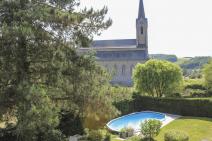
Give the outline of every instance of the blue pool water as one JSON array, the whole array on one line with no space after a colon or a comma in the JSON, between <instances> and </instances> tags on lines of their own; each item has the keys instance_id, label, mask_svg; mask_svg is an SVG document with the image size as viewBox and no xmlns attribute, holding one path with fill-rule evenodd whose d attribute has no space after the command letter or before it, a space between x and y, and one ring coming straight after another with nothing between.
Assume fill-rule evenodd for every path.
<instances>
[{"instance_id":1,"label":"blue pool water","mask_svg":"<svg viewBox=\"0 0 212 141\"><path fill-rule=\"evenodd\" d=\"M108 123L107 126L110 130L114 131L119 132L122 128L129 127L133 128L135 131L139 131L141 122L142 122L149 119L156 119L161 121L165 120L165 114L160 113L156 112L139 112L131 114L130 114L113 120Z\"/></svg>"}]
</instances>

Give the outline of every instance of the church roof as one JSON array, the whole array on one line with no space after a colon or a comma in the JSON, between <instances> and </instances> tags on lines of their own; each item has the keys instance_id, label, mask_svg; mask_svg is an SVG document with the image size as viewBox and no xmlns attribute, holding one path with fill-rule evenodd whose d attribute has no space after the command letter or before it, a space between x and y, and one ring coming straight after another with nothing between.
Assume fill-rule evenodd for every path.
<instances>
[{"instance_id":1,"label":"church roof","mask_svg":"<svg viewBox=\"0 0 212 141\"><path fill-rule=\"evenodd\" d=\"M139 61L143 60L147 60L148 58L148 52L147 54L146 50L142 50L136 49L138 50L129 50L123 51L125 50L115 51L96 51L96 54L97 60L102 61L119 61L123 60L128 61L139 60Z\"/></svg>"},{"instance_id":2,"label":"church roof","mask_svg":"<svg viewBox=\"0 0 212 141\"><path fill-rule=\"evenodd\" d=\"M138 19L144 18L145 20L145 12L144 7L143 0L140 0L139 8L138 12L139 11L138 15Z\"/></svg>"},{"instance_id":3,"label":"church roof","mask_svg":"<svg viewBox=\"0 0 212 141\"><path fill-rule=\"evenodd\" d=\"M103 48L118 47L123 47L121 48L126 47L135 47L136 45L136 39L118 39L116 40L95 40L92 45L92 47L97 48Z\"/></svg>"}]
</instances>

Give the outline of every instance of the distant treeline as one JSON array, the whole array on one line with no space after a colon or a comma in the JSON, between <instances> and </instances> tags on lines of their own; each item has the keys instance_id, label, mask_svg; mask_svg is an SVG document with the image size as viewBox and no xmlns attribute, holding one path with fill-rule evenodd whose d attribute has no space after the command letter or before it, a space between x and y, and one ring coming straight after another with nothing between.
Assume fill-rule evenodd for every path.
<instances>
[{"instance_id":1,"label":"distant treeline","mask_svg":"<svg viewBox=\"0 0 212 141\"><path fill-rule=\"evenodd\" d=\"M179 64L182 68L187 69L200 69L211 60L211 57L193 57L195 58L185 59L186 60L181 62L183 63Z\"/></svg>"},{"instance_id":2,"label":"distant treeline","mask_svg":"<svg viewBox=\"0 0 212 141\"><path fill-rule=\"evenodd\" d=\"M150 58L153 59L166 60L172 62L177 62L178 60L177 56L176 55L172 55L160 54L150 54Z\"/></svg>"},{"instance_id":3,"label":"distant treeline","mask_svg":"<svg viewBox=\"0 0 212 141\"><path fill-rule=\"evenodd\" d=\"M200 69L212 59L212 57L207 56L203 57L191 57L179 58L175 55L158 54L150 54L150 58L153 59L166 60L171 62L175 62L181 66L181 68L186 69Z\"/></svg>"}]
</instances>

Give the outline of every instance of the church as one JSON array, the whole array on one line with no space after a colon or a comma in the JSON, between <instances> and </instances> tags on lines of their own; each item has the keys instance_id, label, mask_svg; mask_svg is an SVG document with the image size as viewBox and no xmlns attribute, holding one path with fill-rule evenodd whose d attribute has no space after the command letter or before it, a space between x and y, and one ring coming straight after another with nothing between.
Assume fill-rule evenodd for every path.
<instances>
[{"instance_id":1,"label":"church","mask_svg":"<svg viewBox=\"0 0 212 141\"><path fill-rule=\"evenodd\" d=\"M96 52L96 56L97 62L105 68L112 76L111 84L117 85L128 86L132 86L133 82L132 81L132 74L133 70L137 63L143 63L148 60L149 57L148 52L148 22L146 16L145 18L145 14L143 0L140 0L139 8L138 13L138 17L136 20L136 39L127 39L105 40L95 40L92 44L90 48L80 48L80 52L84 53L90 51L88 50L93 50Z\"/></svg>"}]
</instances>

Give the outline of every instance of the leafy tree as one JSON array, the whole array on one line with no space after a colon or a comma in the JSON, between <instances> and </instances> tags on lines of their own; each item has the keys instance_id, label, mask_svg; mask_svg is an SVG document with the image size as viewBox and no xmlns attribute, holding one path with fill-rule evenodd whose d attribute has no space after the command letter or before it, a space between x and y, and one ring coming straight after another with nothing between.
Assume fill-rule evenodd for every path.
<instances>
[{"instance_id":1,"label":"leafy tree","mask_svg":"<svg viewBox=\"0 0 212 141\"><path fill-rule=\"evenodd\" d=\"M103 30L108 28L112 23L110 19L106 20L104 18L107 13L106 7L100 10L86 9L80 10L78 7L80 3L76 0L1 0L0 3L0 90L0 98L1 116L4 117L7 115L16 119L16 131L19 140L23 141L36 140L48 140L48 136L57 136L53 140L62 140L63 138L60 131L56 129L59 121L59 110L64 109L70 111L76 115L78 115L83 119L89 114L90 110L85 110L94 104L90 99L95 99L100 100L101 90L108 81L108 77L104 70L97 66L92 55L88 55L80 56L76 53L75 48L81 46L85 47L89 45L92 40L94 34L99 34ZM96 116L100 115L100 110L104 109L103 112L113 109L111 102L107 100L108 104L103 104L104 108L95 109ZM105 113L106 117L110 117L113 112ZM101 100L105 102L106 96L101 96Z\"/></svg>"},{"instance_id":2,"label":"leafy tree","mask_svg":"<svg viewBox=\"0 0 212 141\"><path fill-rule=\"evenodd\" d=\"M136 89L140 92L143 92L148 94L154 97L154 96L159 97L177 92L178 89L182 82L182 73L180 67L175 64L165 61L151 60L143 64L138 64L135 69L133 73L133 77Z\"/></svg>"},{"instance_id":3,"label":"leafy tree","mask_svg":"<svg viewBox=\"0 0 212 141\"><path fill-rule=\"evenodd\" d=\"M152 139L159 134L161 126L162 126L162 122L158 120L150 119L151 120L146 120L142 123L141 123L140 127L141 125L141 130L142 136L143 134L145 138L149 140L147 141L151 141L155 139Z\"/></svg>"},{"instance_id":4,"label":"leafy tree","mask_svg":"<svg viewBox=\"0 0 212 141\"><path fill-rule=\"evenodd\" d=\"M212 89L212 61L210 61L207 65L206 64L203 70L203 71L205 82L207 86L211 91Z\"/></svg>"}]
</instances>

